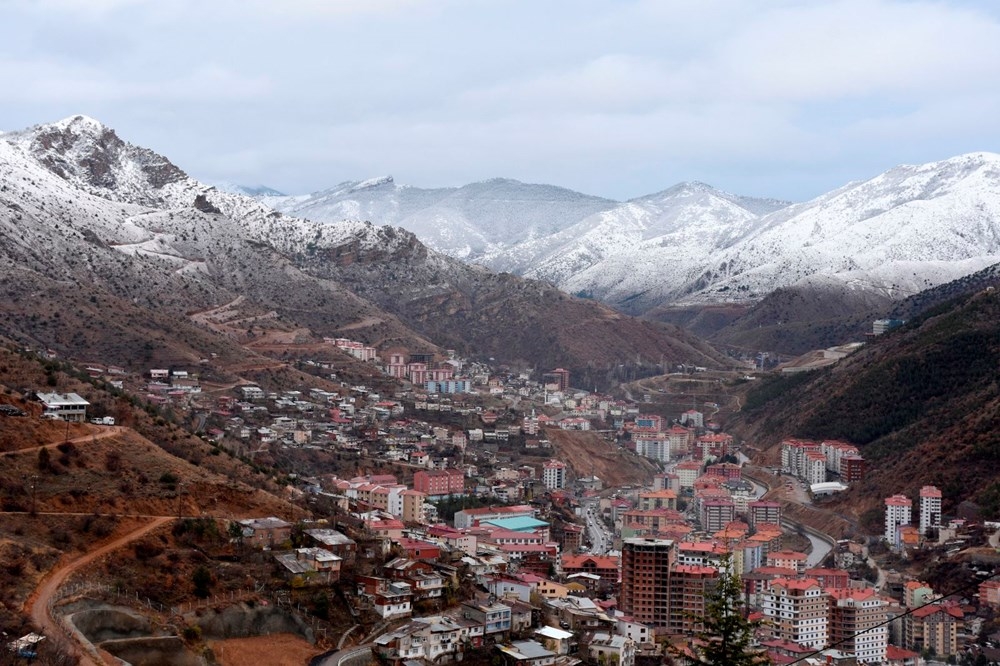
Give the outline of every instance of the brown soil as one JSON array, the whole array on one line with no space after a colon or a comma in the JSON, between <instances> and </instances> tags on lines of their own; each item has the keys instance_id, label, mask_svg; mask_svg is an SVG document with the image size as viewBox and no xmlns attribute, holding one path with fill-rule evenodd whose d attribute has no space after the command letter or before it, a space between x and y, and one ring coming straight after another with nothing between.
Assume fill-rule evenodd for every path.
<instances>
[{"instance_id":1,"label":"brown soil","mask_svg":"<svg viewBox=\"0 0 1000 666\"><path fill-rule=\"evenodd\" d=\"M217 641L210 641L209 645L215 656L216 662L222 666L243 666L247 664L266 664L270 666L301 666L308 663L310 659L321 651L301 637L293 634L273 634L265 636Z\"/></svg>"},{"instance_id":2,"label":"brown soil","mask_svg":"<svg viewBox=\"0 0 1000 666\"><path fill-rule=\"evenodd\" d=\"M602 480L605 487L617 487L636 484L649 484L658 469L652 462L616 445L604 439L600 434L589 431L572 431L553 429L546 429L546 435L553 445L555 458L564 462L572 469L576 478L586 477L593 474Z\"/></svg>"},{"instance_id":3,"label":"brown soil","mask_svg":"<svg viewBox=\"0 0 1000 666\"><path fill-rule=\"evenodd\" d=\"M26 605L26 609L34 622L48 636L59 636L76 651L76 644L65 631L60 622L51 614L51 603L58 589L70 575L104 555L158 528L172 520L169 516L153 519L133 530L85 554L72 559L57 567L47 576ZM88 654L78 654L81 664L92 664L96 663Z\"/></svg>"}]
</instances>

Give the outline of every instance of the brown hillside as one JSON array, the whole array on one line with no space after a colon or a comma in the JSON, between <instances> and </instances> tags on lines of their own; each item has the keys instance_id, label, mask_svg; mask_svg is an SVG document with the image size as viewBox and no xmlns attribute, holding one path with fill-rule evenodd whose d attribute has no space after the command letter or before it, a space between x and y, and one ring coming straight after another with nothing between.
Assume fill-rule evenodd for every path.
<instances>
[{"instance_id":1,"label":"brown hillside","mask_svg":"<svg viewBox=\"0 0 1000 666\"><path fill-rule=\"evenodd\" d=\"M986 291L939 307L911 321L907 326L881 337L830 369L799 376L777 375L751 383L742 410L731 423L731 430L760 448L772 450L764 456L774 460L774 448L783 438L838 439L858 445L870 466L866 479L829 501L829 506L858 520L868 511L878 511L883 498L896 492L914 496L922 485L937 485L944 493L943 511L952 512L962 500L980 502L986 516L1000 515L1000 384L996 378L1000 355L1000 292Z\"/></svg>"},{"instance_id":2,"label":"brown hillside","mask_svg":"<svg viewBox=\"0 0 1000 666\"><path fill-rule=\"evenodd\" d=\"M573 472L572 477L581 478L594 474L603 481L604 487L619 487L631 485L648 485L658 470L655 464L648 459L641 457L606 440L598 433L587 431L573 431L547 428L544 433L553 445L555 458L569 465Z\"/></svg>"}]
</instances>

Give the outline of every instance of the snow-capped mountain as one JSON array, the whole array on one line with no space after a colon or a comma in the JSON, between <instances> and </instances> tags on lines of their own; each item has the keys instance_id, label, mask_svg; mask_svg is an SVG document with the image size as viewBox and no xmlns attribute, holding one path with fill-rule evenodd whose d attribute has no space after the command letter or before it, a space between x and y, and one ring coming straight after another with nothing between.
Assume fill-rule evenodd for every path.
<instances>
[{"instance_id":1,"label":"snow-capped mountain","mask_svg":"<svg viewBox=\"0 0 1000 666\"><path fill-rule=\"evenodd\" d=\"M680 294L692 299L710 301L741 293L752 298L816 274L830 276L861 289L874 289L898 298L959 277L1000 261L1000 154L974 153L917 166L900 166L867 181L849 184L809 202L784 208L762 218L758 231L738 244L715 254L697 279L684 286Z\"/></svg>"},{"instance_id":2,"label":"snow-capped mountain","mask_svg":"<svg viewBox=\"0 0 1000 666\"><path fill-rule=\"evenodd\" d=\"M596 212L613 208L616 202L553 186L528 184L509 179L498 178L454 188L425 189L396 184L391 175L362 181L345 182L333 188L308 195L281 197L263 197L262 201L276 210L307 219L332 222L347 219L369 220L377 224L400 226L413 233L431 248L454 257L474 261L484 254L513 246L528 240L553 234Z\"/></svg>"},{"instance_id":3,"label":"snow-capped mountain","mask_svg":"<svg viewBox=\"0 0 1000 666\"><path fill-rule=\"evenodd\" d=\"M483 263L492 267L551 281L566 290L609 302L631 311L643 311L670 298L675 285L686 283L708 262L713 253L735 244L755 231L761 223L760 217L740 203L740 199L701 183L683 183L658 193L630 201L589 217L557 234L525 243L483 259ZM766 202L757 200L759 206L767 206Z\"/></svg>"},{"instance_id":4,"label":"snow-capped mountain","mask_svg":"<svg viewBox=\"0 0 1000 666\"><path fill-rule=\"evenodd\" d=\"M853 183L802 204L732 195L699 183L683 183L653 195L616 203L546 186L528 186L512 181L487 181L452 190L421 190L397 185L388 178L343 185L316 195L267 200L271 205L317 220L360 218L403 226L440 251L499 270L552 282L565 291L599 299L627 312L641 313L666 303L702 303L758 300L777 287L793 285L810 276L898 298L978 270L1000 259L1000 155L976 153L918 166L901 166L868 181ZM525 188L533 188L537 196L524 196Z\"/></svg>"},{"instance_id":5,"label":"snow-capped mountain","mask_svg":"<svg viewBox=\"0 0 1000 666\"><path fill-rule=\"evenodd\" d=\"M0 304L0 335L76 355L92 353L129 366L142 354L163 354L162 358L200 359L210 350L239 358L239 345L263 344L263 354L294 341L322 345L322 338L346 335L376 346L399 346L431 352L439 346L550 367L563 366L593 373L586 381L597 382L624 360L659 357L716 366L727 363L714 350L675 327L626 317L602 304L569 297L548 284L494 273L427 249L411 232L363 221L313 222L285 215L248 196L201 183L155 152L128 143L96 120L77 115L67 120L0 135L0 280L9 286L7 302ZM197 313L225 311L225 336L212 338L222 319L209 324Z\"/></svg>"}]
</instances>

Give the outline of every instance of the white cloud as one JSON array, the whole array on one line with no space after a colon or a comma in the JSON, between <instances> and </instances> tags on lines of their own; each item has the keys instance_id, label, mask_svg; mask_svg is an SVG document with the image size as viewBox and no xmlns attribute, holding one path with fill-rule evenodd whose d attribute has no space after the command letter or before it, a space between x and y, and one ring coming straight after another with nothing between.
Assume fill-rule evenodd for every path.
<instances>
[{"instance_id":1,"label":"white cloud","mask_svg":"<svg viewBox=\"0 0 1000 666\"><path fill-rule=\"evenodd\" d=\"M269 183L291 190L316 189L339 181L388 172L422 185L457 183L498 174L547 181L619 197L667 187L673 179L701 178L732 190L753 182L757 193L797 197L837 186L845 176L868 176L872 165L946 157L950 151L997 148L1000 142L993 83L1000 80L1000 21L989 3L894 0L703 0L692 2L589 0L484 2L480 0L233 0L153 2L149 0L44 0L11 4L11 21L0 21L0 86L5 92L0 124L6 130L82 112L119 122L132 140L159 149L195 175Z\"/></svg>"}]
</instances>

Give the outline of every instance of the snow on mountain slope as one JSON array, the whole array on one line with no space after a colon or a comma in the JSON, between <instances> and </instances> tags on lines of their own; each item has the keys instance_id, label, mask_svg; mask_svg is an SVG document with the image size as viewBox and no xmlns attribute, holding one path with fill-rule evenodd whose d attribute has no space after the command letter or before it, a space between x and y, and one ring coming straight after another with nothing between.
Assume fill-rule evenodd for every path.
<instances>
[{"instance_id":1,"label":"snow on mountain slope","mask_svg":"<svg viewBox=\"0 0 1000 666\"><path fill-rule=\"evenodd\" d=\"M483 259L487 265L554 282L568 292L585 294L630 310L640 310L671 296L674 285L685 283L705 265L712 253L730 246L754 231L759 222L758 216L735 202L733 197L701 183L683 183L662 192L637 199L585 219L581 223L552 236L521 244L511 251Z\"/></svg>"},{"instance_id":2,"label":"snow on mountain slope","mask_svg":"<svg viewBox=\"0 0 1000 666\"><path fill-rule=\"evenodd\" d=\"M333 222L345 219L366 219L378 224L400 226L412 232L431 248L454 257L475 260L485 252L558 231L596 212L613 208L615 202L553 186L529 184L509 179L498 178L454 188L426 189L397 185L390 176L357 182L347 182L330 189L306 196L268 197L262 201L276 210L311 220Z\"/></svg>"},{"instance_id":3,"label":"snow on mountain slope","mask_svg":"<svg viewBox=\"0 0 1000 666\"><path fill-rule=\"evenodd\" d=\"M841 277L844 281L864 280L872 288L901 297L916 289L932 286L996 262L1000 256L1000 154L974 153L923 165L897 167L868 181L851 184L806 203L794 205L766 216L758 234L714 256L703 272L683 288L685 298L695 301L758 297L771 290L816 273Z\"/></svg>"},{"instance_id":4,"label":"snow on mountain slope","mask_svg":"<svg viewBox=\"0 0 1000 666\"><path fill-rule=\"evenodd\" d=\"M73 188L110 201L149 208L185 211L195 207L205 212L219 212L240 223L249 236L288 251L301 251L308 246L333 246L350 242L369 248L380 247L388 250L389 237L371 224L355 221L327 224L311 223L286 217L251 197L238 192L228 192L195 180L165 158L150 150L125 142L110 128L87 116L74 116L60 121L0 135L0 142L5 142L32 158ZM397 235L390 235L399 245L409 241Z\"/></svg>"}]
</instances>

